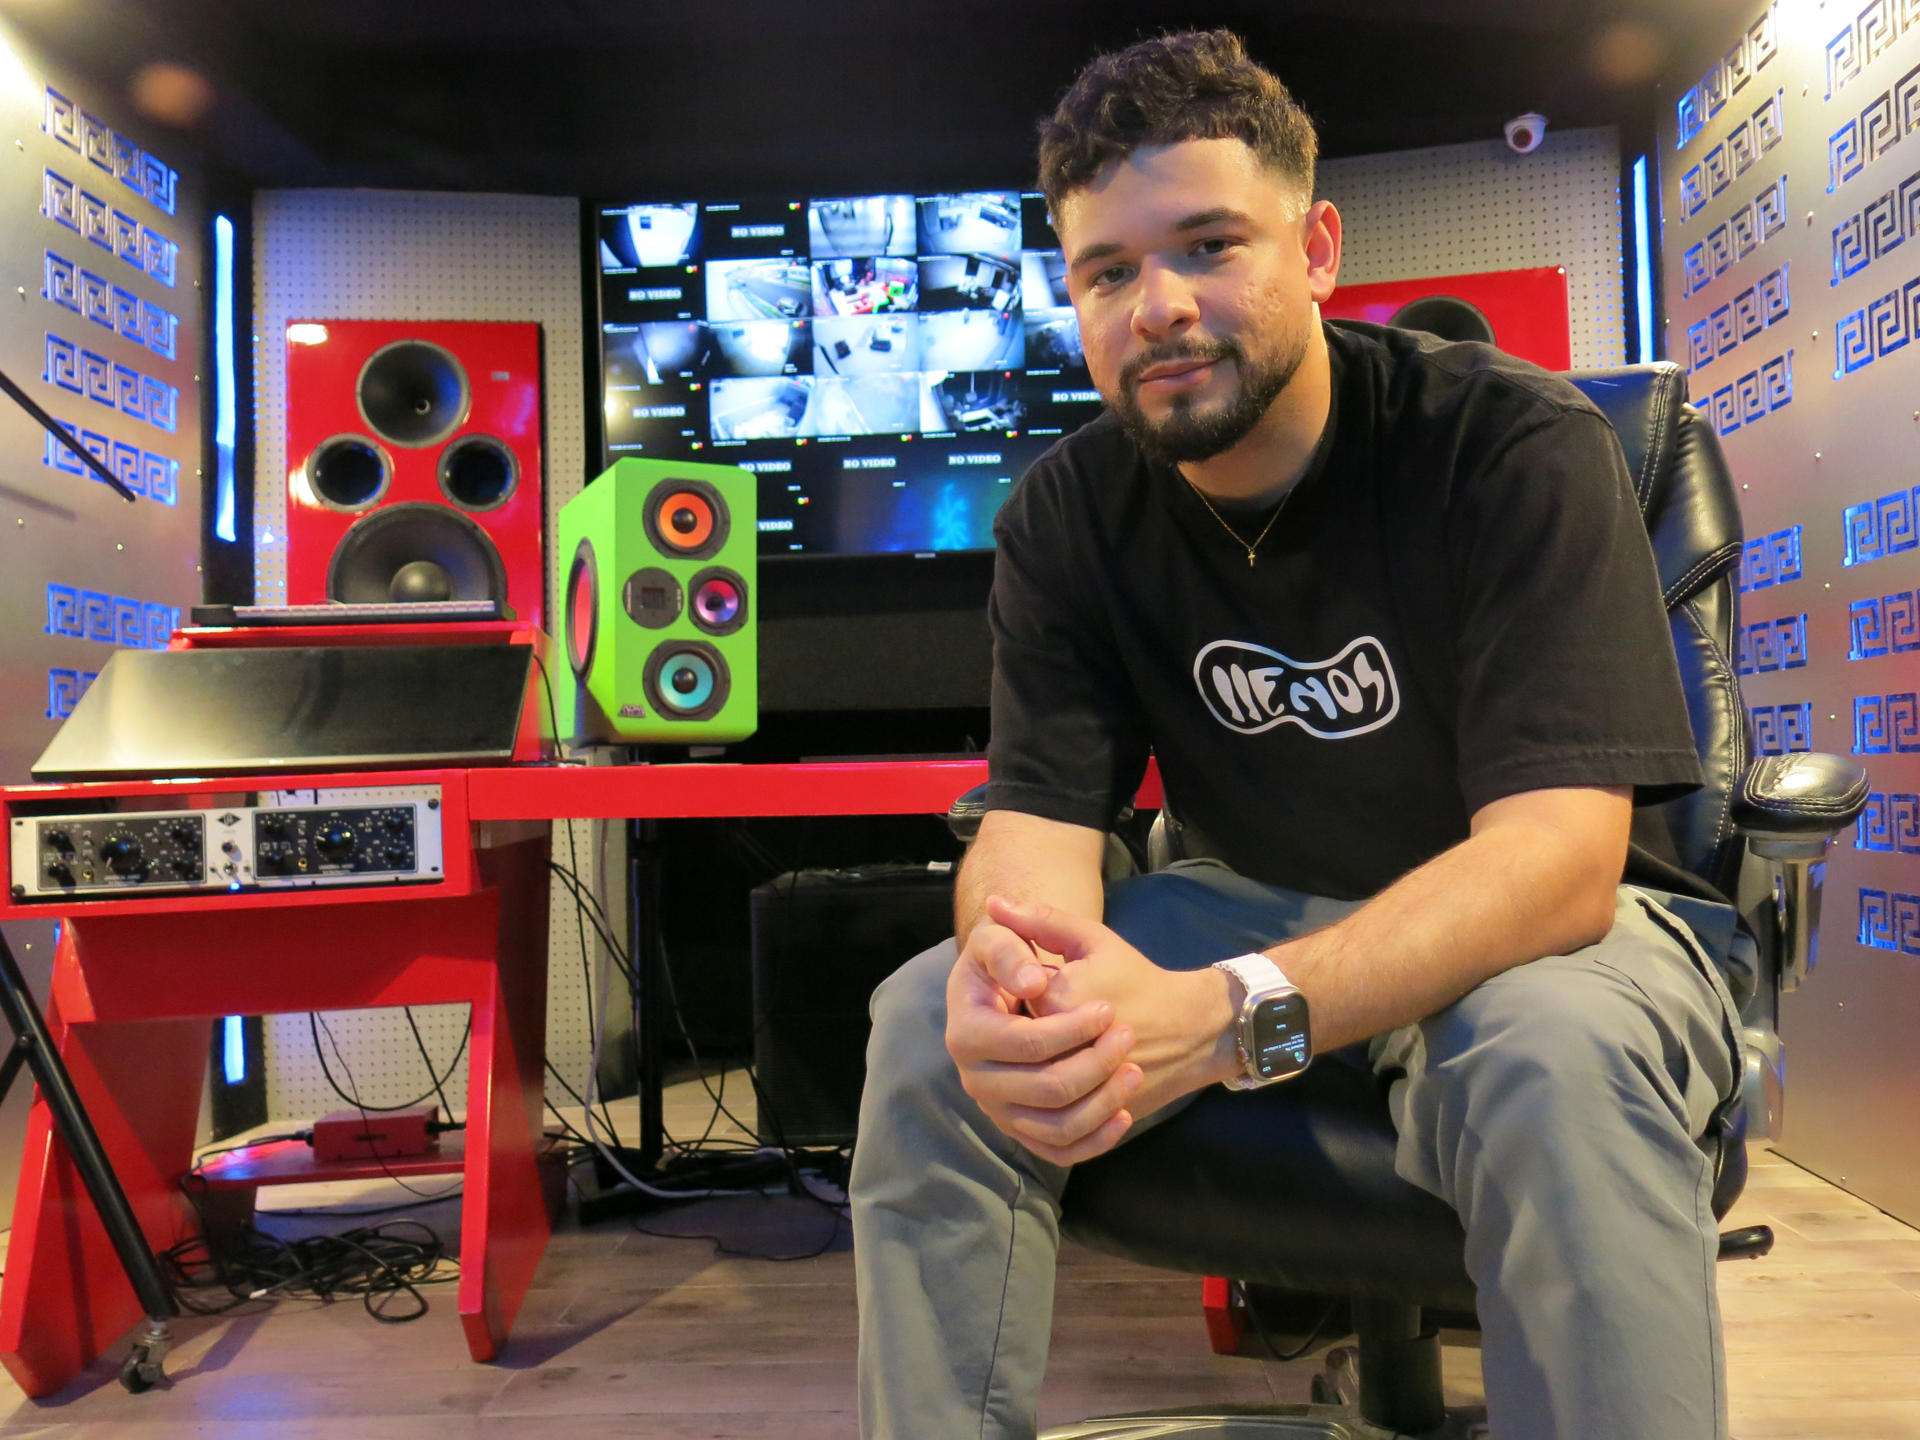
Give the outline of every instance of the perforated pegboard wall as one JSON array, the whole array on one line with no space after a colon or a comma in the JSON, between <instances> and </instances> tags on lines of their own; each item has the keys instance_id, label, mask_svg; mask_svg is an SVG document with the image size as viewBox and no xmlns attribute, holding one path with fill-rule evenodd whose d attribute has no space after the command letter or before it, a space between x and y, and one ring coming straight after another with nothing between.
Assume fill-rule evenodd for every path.
<instances>
[{"instance_id":1,"label":"perforated pegboard wall","mask_svg":"<svg viewBox=\"0 0 1920 1440\"><path fill-rule=\"evenodd\" d=\"M1568 277L1573 367L1623 364L1625 356L1619 141L1614 129L1550 130L1538 150L1521 156L1497 140L1324 161L1319 168L1318 197L1335 202L1346 227L1340 281L1355 284L1551 265L1565 266Z\"/></svg>"},{"instance_id":2,"label":"perforated pegboard wall","mask_svg":"<svg viewBox=\"0 0 1920 1440\"><path fill-rule=\"evenodd\" d=\"M1920 1001L1920 680L1920 495L1913 464L1920 433L1920 246L1906 247L1920 232L1920 6L1896 0L1755 2L1680 79L1663 116L1661 197L1668 354L1689 368L1691 396L1711 417L1739 486L1748 552L1741 576L1741 683L1761 752L1822 751L1855 757L1871 776L1866 813L1835 842L1827 869L1818 970L1779 1007L1788 1058L1783 1153L1911 1223L1920 1223L1920 1060L1910 1026Z\"/></svg>"},{"instance_id":3,"label":"perforated pegboard wall","mask_svg":"<svg viewBox=\"0 0 1920 1440\"><path fill-rule=\"evenodd\" d=\"M256 430L256 595L265 604L285 599L285 328L292 319L537 320L543 327L544 445L548 556L554 545L552 518L591 476L585 451L579 215L576 201L543 197L372 191L261 191L254 206ZM427 1090L426 1068L400 1011L370 1011L326 1017L362 1099L378 1104L404 1102ZM583 1084L590 1044L578 929L571 900L556 884L552 905L548 1037L548 1055L573 1085ZM267 1023L268 1106L274 1120L296 1120L341 1107L318 1067L306 1016L282 1016ZM444 1069L461 1042L465 1007L427 1007L414 1010L428 1049ZM577 822L575 839L581 870L596 874L601 828ZM464 1106L465 1056L446 1087L455 1106ZM567 829L554 827L554 858L567 862Z\"/></svg>"}]
</instances>

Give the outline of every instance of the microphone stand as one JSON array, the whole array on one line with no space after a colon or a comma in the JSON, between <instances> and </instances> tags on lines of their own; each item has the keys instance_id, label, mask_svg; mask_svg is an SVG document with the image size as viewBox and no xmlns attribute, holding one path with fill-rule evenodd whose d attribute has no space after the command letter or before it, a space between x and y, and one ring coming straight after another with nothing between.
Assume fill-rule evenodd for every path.
<instances>
[{"instance_id":1,"label":"microphone stand","mask_svg":"<svg viewBox=\"0 0 1920 1440\"><path fill-rule=\"evenodd\" d=\"M147 1318L120 1373L121 1383L131 1392L146 1391L164 1379L164 1359L173 1342L169 1322L182 1312L142 1231L126 1194L118 1180L5 936L0 932L0 1009L15 1038L0 1062L0 1097L2 1101L23 1066L30 1069L66 1150L89 1195ZM122 498L132 503L138 497L2 371L0 388Z\"/></svg>"}]
</instances>

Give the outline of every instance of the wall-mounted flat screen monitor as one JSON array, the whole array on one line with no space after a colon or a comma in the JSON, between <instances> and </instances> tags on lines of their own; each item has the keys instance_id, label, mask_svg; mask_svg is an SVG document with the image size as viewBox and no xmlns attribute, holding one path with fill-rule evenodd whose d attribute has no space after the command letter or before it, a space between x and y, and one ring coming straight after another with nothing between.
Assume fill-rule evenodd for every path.
<instances>
[{"instance_id":1,"label":"wall-mounted flat screen monitor","mask_svg":"<svg viewBox=\"0 0 1920 1440\"><path fill-rule=\"evenodd\" d=\"M741 202L637 203L597 210L606 462L636 455L737 464L758 474L761 558L945 554L992 549L992 518L1023 470L1051 444L1099 412L1064 283L1064 261L1040 195L1015 190L937 194L856 194Z\"/></svg>"}]
</instances>

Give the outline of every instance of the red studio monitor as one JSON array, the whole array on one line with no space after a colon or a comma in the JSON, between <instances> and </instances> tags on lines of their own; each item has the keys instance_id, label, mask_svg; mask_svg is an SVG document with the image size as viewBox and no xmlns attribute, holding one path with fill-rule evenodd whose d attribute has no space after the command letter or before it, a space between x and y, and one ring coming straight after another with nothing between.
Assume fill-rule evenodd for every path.
<instances>
[{"instance_id":1,"label":"red studio monitor","mask_svg":"<svg viewBox=\"0 0 1920 1440\"><path fill-rule=\"evenodd\" d=\"M287 601L292 604L499 599L520 619L540 627L544 610L541 331L538 323L302 320L287 326Z\"/></svg>"},{"instance_id":2,"label":"red studio monitor","mask_svg":"<svg viewBox=\"0 0 1920 1440\"><path fill-rule=\"evenodd\" d=\"M1562 267L1533 268L1338 287L1320 308L1323 318L1357 320L1429 332L1448 340L1479 340L1550 370L1563 371L1572 366L1567 277Z\"/></svg>"}]
</instances>

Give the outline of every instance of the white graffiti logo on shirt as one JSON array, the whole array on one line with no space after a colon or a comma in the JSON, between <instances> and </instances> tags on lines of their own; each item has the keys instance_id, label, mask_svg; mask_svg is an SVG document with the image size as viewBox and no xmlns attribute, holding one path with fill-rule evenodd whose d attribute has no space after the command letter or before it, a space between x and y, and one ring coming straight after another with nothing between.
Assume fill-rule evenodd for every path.
<instances>
[{"instance_id":1,"label":"white graffiti logo on shirt","mask_svg":"<svg viewBox=\"0 0 1920 1440\"><path fill-rule=\"evenodd\" d=\"M1397 683L1383 644L1371 635L1349 641L1331 660L1299 662L1268 648L1248 642L1220 640L1207 644L1197 654L1192 673L1204 701L1219 723L1243 734L1257 734L1281 725L1292 724L1321 739L1345 739L1377 730L1394 719L1400 705Z\"/></svg>"}]
</instances>

